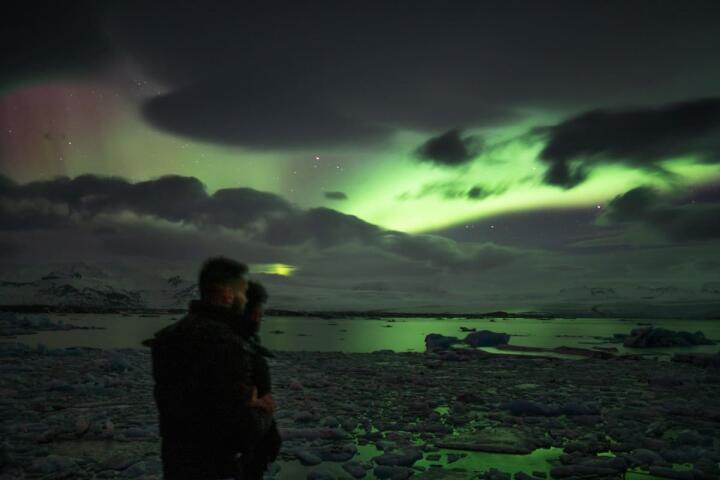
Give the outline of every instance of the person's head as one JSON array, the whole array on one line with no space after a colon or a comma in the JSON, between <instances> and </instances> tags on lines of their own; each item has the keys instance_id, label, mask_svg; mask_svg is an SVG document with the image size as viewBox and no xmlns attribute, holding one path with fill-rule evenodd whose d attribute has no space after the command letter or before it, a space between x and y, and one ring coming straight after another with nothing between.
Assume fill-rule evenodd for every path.
<instances>
[{"instance_id":1,"label":"person's head","mask_svg":"<svg viewBox=\"0 0 720 480\"><path fill-rule=\"evenodd\" d=\"M247 302L243 318L244 328L246 328L248 333L253 334L259 332L260 324L263 315L264 307L268 299L268 295L267 291L262 284L254 281L249 281L246 294Z\"/></svg>"},{"instance_id":2,"label":"person's head","mask_svg":"<svg viewBox=\"0 0 720 480\"><path fill-rule=\"evenodd\" d=\"M247 265L225 257L212 257L205 261L199 273L198 285L202 302L230 308L238 313L242 313L247 302L246 291L248 286L247 277L248 270Z\"/></svg>"}]
</instances>

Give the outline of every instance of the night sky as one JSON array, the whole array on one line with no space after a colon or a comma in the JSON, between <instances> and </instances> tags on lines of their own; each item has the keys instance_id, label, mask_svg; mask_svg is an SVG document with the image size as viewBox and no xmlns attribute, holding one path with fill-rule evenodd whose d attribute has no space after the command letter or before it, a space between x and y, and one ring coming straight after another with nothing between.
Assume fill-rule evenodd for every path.
<instances>
[{"instance_id":1,"label":"night sky","mask_svg":"<svg viewBox=\"0 0 720 480\"><path fill-rule=\"evenodd\" d=\"M24 2L21 11L7 8L0 22L0 259L6 279L19 264L81 260L143 266L158 261L192 270L206 256L223 253L251 264L266 277L286 306L324 303L340 308L399 306L458 309L537 307L568 296L592 295L593 288L674 295L673 299L718 301L720 290L720 4L714 1L625 1L329 2L187 2L181 8L171 2Z\"/></svg>"}]
</instances>

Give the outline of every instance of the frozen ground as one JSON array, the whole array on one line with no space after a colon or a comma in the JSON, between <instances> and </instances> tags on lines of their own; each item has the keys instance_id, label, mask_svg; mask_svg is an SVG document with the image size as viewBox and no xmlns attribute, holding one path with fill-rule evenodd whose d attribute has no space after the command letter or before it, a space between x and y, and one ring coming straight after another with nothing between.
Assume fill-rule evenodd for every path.
<instances>
[{"instance_id":1,"label":"frozen ground","mask_svg":"<svg viewBox=\"0 0 720 480\"><path fill-rule=\"evenodd\" d=\"M272 367L279 422L285 440L280 459L266 476L279 479L328 478L509 478L524 479L548 475L554 478L624 478L654 478L640 473L650 471L654 477L720 479L720 408L715 401L720 395L719 371L680 363L645 360L570 360L555 358L496 356L473 352L446 356L393 352L351 353L280 352ZM19 344L0 344L0 479L21 478L160 478L159 446L148 351L141 350L59 349L32 348Z\"/></svg>"}]
</instances>

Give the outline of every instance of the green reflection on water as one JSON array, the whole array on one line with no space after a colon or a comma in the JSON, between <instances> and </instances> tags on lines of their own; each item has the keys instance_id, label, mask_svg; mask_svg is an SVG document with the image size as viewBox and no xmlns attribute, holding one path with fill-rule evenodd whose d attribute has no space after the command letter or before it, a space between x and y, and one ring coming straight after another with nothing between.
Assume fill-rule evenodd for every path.
<instances>
[{"instance_id":1,"label":"green reflection on water","mask_svg":"<svg viewBox=\"0 0 720 480\"><path fill-rule=\"evenodd\" d=\"M534 471L540 471L547 472L562 454L562 449L553 447L546 449L536 449L532 453L524 455L463 451L468 455L452 463L447 463L447 455L460 453L460 451L447 449L440 449L432 453L441 454L440 462L429 461L425 459L420 460L415 464L432 469L431 465L440 465L444 468L461 468L468 471L481 472L494 468L508 473L524 472L530 474Z\"/></svg>"},{"instance_id":2,"label":"green reflection on water","mask_svg":"<svg viewBox=\"0 0 720 480\"><path fill-rule=\"evenodd\" d=\"M424 458L418 461L413 465L430 469L434 468L453 469L459 469L469 472L480 473L493 468L509 473L524 472L530 474L534 472L548 472L563 452L562 448L535 449L532 453L523 455L441 449L425 452L425 456L434 454L440 455L440 459L436 461L428 460ZM377 449L374 444L358 445L358 455L356 459L362 462L370 461L374 457L382 455L382 451ZM448 454L455 455L461 453L467 455L451 463L448 463Z\"/></svg>"},{"instance_id":3,"label":"green reflection on water","mask_svg":"<svg viewBox=\"0 0 720 480\"><path fill-rule=\"evenodd\" d=\"M441 415L447 415L449 412L449 406L439 406L435 408L434 411Z\"/></svg>"},{"instance_id":4,"label":"green reflection on water","mask_svg":"<svg viewBox=\"0 0 720 480\"><path fill-rule=\"evenodd\" d=\"M716 353L720 345L710 345L656 349L626 349L620 344L606 343L601 339L611 337L615 333L628 333L638 322L625 319L565 319L543 320L524 318L496 319L471 319L407 318L375 320L366 318L340 318L332 320L309 317L277 317L265 316L261 329L262 342L271 350L286 351L323 351L368 352L385 349L397 352L413 351L420 352L425 350L424 339L430 332L463 338L467 333L464 329L488 330L511 334L510 344L518 346L552 348L562 346L592 348L597 346L618 348L619 353L657 354L668 357L677 352ZM99 348L142 348L141 342L150 337L159 329L175 321L180 315L162 315L151 317L137 315L99 314L49 314L51 321L62 320L66 323L104 328L100 330L77 330L42 332L34 335L23 335L9 341L19 341L34 347L40 343L52 348L79 346ZM672 330L703 331L708 338L720 340L720 323L709 320L655 320L654 325ZM487 347L483 349L490 352L518 355L525 352L508 352ZM576 358L569 355L529 352L534 355Z\"/></svg>"}]
</instances>

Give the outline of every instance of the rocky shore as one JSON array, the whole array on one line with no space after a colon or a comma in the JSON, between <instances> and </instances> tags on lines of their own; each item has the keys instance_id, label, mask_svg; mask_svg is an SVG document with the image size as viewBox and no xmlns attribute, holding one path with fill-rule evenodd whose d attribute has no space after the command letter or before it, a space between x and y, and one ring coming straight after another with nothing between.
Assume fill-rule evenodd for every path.
<instances>
[{"instance_id":1,"label":"rocky shore","mask_svg":"<svg viewBox=\"0 0 720 480\"><path fill-rule=\"evenodd\" d=\"M700 479L720 478L720 409L715 401L720 395L720 372L716 365L617 358L570 360L558 358L495 355L469 350L454 355L381 352L365 354L279 352L272 366L278 420L284 440L281 458L268 473L267 478L382 478L405 479L476 478L499 479L574 478L632 478L633 472L648 472L657 478ZM121 478L161 479L156 414L152 397L149 352L142 350L105 350L85 348L31 349L21 344L0 343L0 479Z\"/></svg>"}]
</instances>

